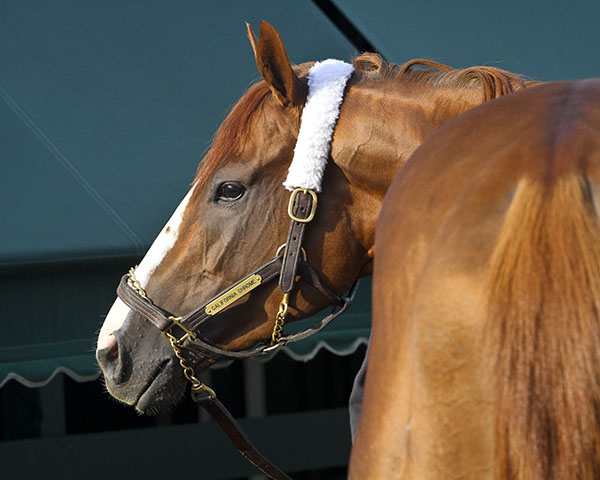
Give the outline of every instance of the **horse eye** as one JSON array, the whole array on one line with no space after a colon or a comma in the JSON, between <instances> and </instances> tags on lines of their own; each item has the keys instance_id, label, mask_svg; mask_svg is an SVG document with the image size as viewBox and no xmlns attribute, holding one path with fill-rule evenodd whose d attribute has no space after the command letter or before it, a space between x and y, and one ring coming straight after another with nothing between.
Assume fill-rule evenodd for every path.
<instances>
[{"instance_id":1,"label":"horse eye","mask_svg":"<svg viewBox=\"0 0 600 480\"><path fill-rule=\"evenodd\" d=\"M217 199L225 201L233 201L237 200L242 197L245 191L244 187L236 183L232 182L226 182L221 184L218 190Z\"/></svg>"}]
</instances>

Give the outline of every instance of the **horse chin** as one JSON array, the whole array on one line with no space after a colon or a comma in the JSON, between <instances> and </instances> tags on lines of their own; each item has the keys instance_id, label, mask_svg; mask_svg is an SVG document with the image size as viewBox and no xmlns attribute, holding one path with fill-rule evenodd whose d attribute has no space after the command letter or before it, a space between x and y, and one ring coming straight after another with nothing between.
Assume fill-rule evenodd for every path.
<instances>
[{"instance_id":1,"label":"horse chin","mask_svg":"<svg viewBox=\"0 0 600 480\"><path fill-rule=\"evenodd\" d=\"M186 380L180 375L176 375L181 368L177 360L170 359L167 364L158 369L154 377L151 378L146 387L133 405L138 413L145 415L153 415L158 413L162 410L171 407L181 400L185 392L186 386ZM217 362L215 360L207 357L203 357L194 367L195 371L195 375L198 375Z\"/></svg>"},{"instance_id":2,"label":"horse chin","mask_svg":"<svg viewBox=\"0 0 600 480\"><path fill-rule=\"evenodd\" d=\"M180 400L185 392L186 382L182 375L178 375L179 363L171 359L158 369L154 375L150 377L146 386L140 390L140 393L136 401L132 403L137 412L144 415L154 415L166 409L170 408Z\"/></svg>"}]
</instances>

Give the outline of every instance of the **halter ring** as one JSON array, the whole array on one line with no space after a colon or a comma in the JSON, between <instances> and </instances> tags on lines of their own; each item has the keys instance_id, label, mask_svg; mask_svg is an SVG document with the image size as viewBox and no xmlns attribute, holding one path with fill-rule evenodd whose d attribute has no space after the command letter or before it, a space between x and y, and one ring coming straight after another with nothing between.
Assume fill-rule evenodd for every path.
<instances>
[{"instance_id":1,"label":"halter ring","mask_svg":"<svg viewBox=\"0 0 600 480\"><path fill-rule=\"evenodd\" d=\"M280 255L282 251L286 246L288 244L284 243L277 249L276 253L276 257ZM305 247L301 247L301 250L303 257L304 260L307 261L307 254L304 248Z\"/></svg>"}]
</instances>

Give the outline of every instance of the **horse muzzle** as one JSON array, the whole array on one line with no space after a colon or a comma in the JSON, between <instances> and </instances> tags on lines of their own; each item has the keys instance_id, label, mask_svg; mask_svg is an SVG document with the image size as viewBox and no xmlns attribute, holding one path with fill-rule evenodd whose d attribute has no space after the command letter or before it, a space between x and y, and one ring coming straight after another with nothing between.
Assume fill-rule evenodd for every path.
<instances>
[{"instance_id":1,"label":"horse muzzle","mask_svg":"<svg viewBox=\"0 0 600 480\"><path fill-rule=\"evenodd\" d=\"M135 407L140 413L153 414L179 400L185 391L185 380L170 347L160 334L153 329L148 329L144 318L135 312L130 312L121 327L112 333L96 352L97 361L103 373L107 390L113 397L122 402Z\"/></svg>"}]
</instances>

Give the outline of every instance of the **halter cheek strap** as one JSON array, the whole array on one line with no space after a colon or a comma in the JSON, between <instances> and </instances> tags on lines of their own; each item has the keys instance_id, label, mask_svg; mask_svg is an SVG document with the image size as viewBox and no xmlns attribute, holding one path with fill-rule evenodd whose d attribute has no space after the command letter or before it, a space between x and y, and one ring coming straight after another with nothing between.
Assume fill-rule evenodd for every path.
<instances>
[{"instance_id":1,"label":"halter cheek strap","mask_svg":"<svg viewBox=\"0 0 600 480\"><path fill-rule=\"evenodd\" d=\"M329 59L322 62L315 62L308 75L308 84L309 90L306 103L302 112L301 125L294 151L294 156L283 186L292 192L289 204L288 213L292 221L288 235L279 286L284 294L282 304L287 301L286 295L294 288L305 228L310 221L314 218L317 206L317 192L321 192L322 179L329 157L334 128L338 118L347 82L354 70L353 65L334 59Z\"/></svg>"},{"instance_id":2,"label":"halter cheek strap","mask_svg":"<svg viewBox=\"0 0 600 480\"><path fill-rule=\"evenodd\" d=\"M253 272L229 289L225 290L203 305L184 317L177 317L159 306L155 305L140 287L136 287L135 277L133 269L127 274L123 276L117 288L117 294L128 307L144 316L166 336L170 335L181 348L186 348L204 356L217 360L237 360L269 353L287 344L301 340L316 333L322 329L338 316L345 312L352 302L358 284L353 286L348 295L340 297L328 288L311 265L303 259L300 263L298 272L308 283L312 285L334 305L334 311L311 327L301 332L281 337L276 344L268 343L261 344L250 350L238 351L225 350L210 344L200 338L203 323L209 318L220 313L213 315L206 312L219 302L219 298L230 296L255 278L260 277L260 285L265 285L278 277L281 273L282 257L278 256ZM335 311L338 306L339 310Z\"/></svg>"}]
</instances>

